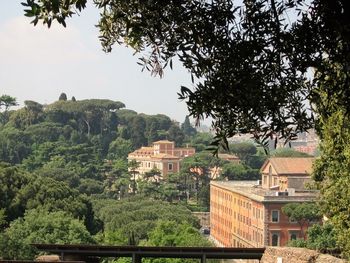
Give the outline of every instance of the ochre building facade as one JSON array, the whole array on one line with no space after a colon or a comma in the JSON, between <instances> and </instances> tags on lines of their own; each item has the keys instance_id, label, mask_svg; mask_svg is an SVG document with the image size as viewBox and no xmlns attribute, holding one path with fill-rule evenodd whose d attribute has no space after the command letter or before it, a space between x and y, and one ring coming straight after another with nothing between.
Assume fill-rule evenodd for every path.
<instances>
[{"instance_id":1,"label":"ochre building facade","mask_svg":"<svg viewBox=\"0 0 350 263\"><path fill-rule=\"evenodd\" d=\"M136 150L128 155L128 161L134 160L138 162L139 166L137 169L138 174L140 177L153 169L158 169L162 176L166 176L170 173L175 173L179 172L180 168L180 161L184 158L195 154L195 149L191 147L175 147L175 143L171 141L163 140L152 143L154 144L150 147L142 147Z\"/></svg>"},{"instance_id":2,"label":"ochre building facade","mask_svg":"<svg viewBox=\"0 0 350 263\"><path fill-rule=\"evenodd\" d=\"M302 238L304 234L305 229L302 230L297 222L292 222L287 216L282 213L282 208L285 204L294 203L311 202L316 198L317 192L305 190L305 187L295 188L288 188L288 179L291 179L293 185L302 185L301 181L305 182L309 181L310 174L309 173L312 163L311 159L303 161L297 158L296 165L276 165L277 160L268 160L263 166L261 170L263 178L267 170L272 179L267 178L261 185L261 181L212 181L210 189L210 213L211 235L214 240L220 245L226 247L253 247L276 246L285 246L291 239ZM290 157L282 161L288 163L293 161ZM294 183L297 176L298 184ZM274 173L277 178L274 183ZM299 172L304 170L304 174Z\"/></svg>"}]
</instances>

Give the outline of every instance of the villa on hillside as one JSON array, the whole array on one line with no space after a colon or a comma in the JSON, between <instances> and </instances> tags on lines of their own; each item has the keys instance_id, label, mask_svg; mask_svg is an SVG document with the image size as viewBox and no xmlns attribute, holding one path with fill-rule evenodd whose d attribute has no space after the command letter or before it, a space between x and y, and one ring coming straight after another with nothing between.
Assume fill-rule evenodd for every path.
<instances>
[{"instance_id":1,"label":"villa on hillside","mask_svg":"<svg viewBox=\"0 0 350 263\"><path fill-rule=\"evenodd\" d=\"M152 146L148 147L142 147L132 152L128 156L128 161L134 160L138 162L139 166L136 171L141 176L155 168L160 171L161 176L165 177L170 173L176 173L180 171L180 161L184 158L195 154L195 148L191 147L175 147L175 143L171 141L165 140L154 142Z\"/></svg>"},{"instance_id":2,"label":"villa on hillside","mask_svg":"<svg viewBox=\"0 0 350 263\"><path fill-rule=\"evenodd\" d=\"M210 187L210 217L211 235L218 245L226 247L253 247L276 246L284 246L292 239L302 238L304 230L298 223L290 220L287 216L282 213L282 207L289 203L295 203L312 202L316 197L319 192L305 189L305 184L311 180L312 164L315 158L271 158L263 164L261 170L262 180L256 181L212 181Z\"/></svg>"}]
</instances>

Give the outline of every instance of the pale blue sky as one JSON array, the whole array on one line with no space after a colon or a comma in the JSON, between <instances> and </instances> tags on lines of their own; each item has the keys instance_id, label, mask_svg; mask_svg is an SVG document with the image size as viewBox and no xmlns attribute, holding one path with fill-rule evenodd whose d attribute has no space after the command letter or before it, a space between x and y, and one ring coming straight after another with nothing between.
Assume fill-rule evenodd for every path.
<instances>
[{"instance_id":1,"label":"pale blue sky","mask_svg":"<svg viewBox=\"0 0 350 263\"><path fill-rule=\"evenodd\" d=\"M117 45L111 53L105 54L102 50L98 38L98 29L94 26L98 20L98 11L91 7L86 10L79 16L67 21L67 29L54 24L50 30L41 25L35 27L31 24L30 19L23 17L23 8L20 4L21 0L0 0L0 95L7 94L15 97L22 106L24 100L32 100L42 103L50 103L58 99L61 92L65 92L70 99L73 95L78 99L103 98L122 101L127 107L140 113L153 114L163 113L174 119L182 122L188 113L185 102L178 101L177 93L182 85L191 87L190 75L179 65L175 65L173 71L167 69L163 79L151 77L149 72L141 72L141 67L136 64L139 55L133 56L132 50Z\"/></svg>"}]
</instances>

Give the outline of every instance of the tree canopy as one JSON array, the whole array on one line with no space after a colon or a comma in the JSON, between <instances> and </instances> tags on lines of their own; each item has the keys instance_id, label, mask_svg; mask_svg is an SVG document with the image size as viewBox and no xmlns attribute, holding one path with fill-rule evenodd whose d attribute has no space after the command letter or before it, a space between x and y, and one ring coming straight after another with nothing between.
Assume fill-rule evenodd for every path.
<instances>
[{"instance_id":1,"label":"tree canopy","mask_svg":"<svg viewBox=\"0 0 350 263\"><path fill-rule=\"evenodd\" d=\"M312 222L316 222L321 220L321 215L317 206L315 203L290 203L285 205L282 208L282 212L290 218L288 219L295 221L300 225L301 229L301 234L303 235L304 239L306 239L305 232L304 232L309 226Z\"/></svg>"},{"instance_id":2,"label":"tree canopy","mask_svg":"<svg viewBox=\"0 0 350 263\"><path fill-rule=\"evenodd\" d=\"M313 125L314 119L308 110L306 100L311 101L311 107L320 111L328 106L319 97L319 82L327 78L327 94L331 96L337 95L340 104L349 109L348 85L349 81L348 67L349 61L349 3L345 0L330 1L326 0L291 0L285 1L273 0L244 1L240 4L230 0L203 1L199 0L163 1L126 1L96 0L94 5L102 11L98 26L103 49L108 52L112 50L113 45L124 43L142 54L141 63L154 74L162 76L164 66L168 65L172 68L172 58L177 57L194 77L194 89L182 87L179 97L186 100L192 116L199 118L206 116L213 117L216 131L219 137L223 138L242 132L253 132L257 137L267 138L277 133L288 139L293 138L296 132L305 130ZM49 27L54 20L65 26L65 20L86 7L87 0L50 1L46 0L28 0L22 4L26 7L25 15L33 18L34 25L40 20ZM333 73L335 67L346 73L340 77ZM316 74L312 81L307 76L312 68Z\"/></svg>"},{"instance_id":3,"label":"tree canopy","mask_svg":"<svg viewBox=\"0 0 350 263\"><path fill-rule=\"evenodd\" d=\"M57 212L50 212L39 210L30 210L25 214L24 218L20 218L12 222L11 226L2 234L0 232L0 256L6 259L32 259L38 252L30 244L37 243L78 244L87 244L95 243L92 237L80 220L74 219L68 214L61 211Z\"/></svg>"},{"instance_id":4,"label":"tree canopy","mask_svg":"<svg viewBox=\"0 0 350 263\"><path fill-rule=\"evenodd\" d=\"M6 112L11 106L15 106L17 105L16 98L12 97L8 95L1 95L0 98L0 110L3 106L5 109Z\"/></svg>"},{"instance_id":5,"label":"tree canopy","mask_svg":"<svg viewBox=\"0 0 350 263\"><path fill-rule=\"evenodd\" d=\"M186 100L191 115L196 118L212 117L214 129L217 135L216 145L235 134L252 132L257 140L266 144L270 138L282 137L293 140L297 132L306 130L316 125L320 135L327 140L321 148L321 158L316 167L315 177L320 183L323 210L334 224L339 234L338 241L346 251L350 251L348 239L349 235L348 188L348 145L350 101L349 85L350 81L350 2L346 0L252 0L241 1L223 0L204 1L200 0L173 0L129 1L95 0L94 4L100 9L101 17L98 25L103 49L109 53L115 44L126 44L141 54L141 64L155 75L163 76L163 68L167 65L172 68L172 59L176 56L193 77L193 87L182 87L179 93L181 99ZM65 27L66 19L79 12L86 7L87 0L70 0L62 1L40 0L25 0L25 15L33 18L34 25L40 20L49 26L55 19Z\"/></svg>"},{"instance_id":6,"label":"tree canopy","mask_svg":"<svg viewBox=\"0 0 350 263\"><path fill-rule=\"evenodd\" d=\"M125 104L115 101L93 99L89 100L63 100L45 105L27 99L23 108L9 111L1 107L0 147L0 259L32 259L39 252L33 250L29 243L41 242L64 243L84 243L91 242L95 239L104 244L155 244L151 239L151 233L159 223L166 227L175 226L173 234L169 228L169 236L164 236L164 240L172 239L177 234L175 245L188 245L192 242L206 243L205 239L198 233L199 223L188 208L189 204L185 202L184 189L190 189L194 179L189 179L188 183L178 180L181 174L173 174L164 179L159 176L159 170L155 169L144 175L142 180L138 179L137 162L127 162L127 155L139 146L152 143L156 140L165 139L171 135L178 138L177 144L185 138L189 142L194 138L189 135L185 136L181 128L167 116L161 114L153 115L139 114L131 110L119 109ZM208 180L197 194L199 202L195 202L192 191L188 196L192 206L208 206ZM205 158L209 162L214 156L207 154ZM135 139L130 138L136 134Z\"/></svg>"}]
</instances>

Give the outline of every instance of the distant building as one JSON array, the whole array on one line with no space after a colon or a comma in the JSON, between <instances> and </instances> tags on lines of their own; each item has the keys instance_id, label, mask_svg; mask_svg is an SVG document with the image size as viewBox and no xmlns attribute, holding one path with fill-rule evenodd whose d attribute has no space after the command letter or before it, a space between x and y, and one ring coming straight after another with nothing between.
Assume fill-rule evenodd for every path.
<instances>
[{"instance_id":1,"label":"distant building","mask_svg":"<svg viewBox=\"0 0 350 263\"><path fill-rule=\"evenodd\" d=\"M297 134L297 139L293 140L286 144L286 141L282 139L278 141L277 148L290 148L295 150L296 151L301 152L314 156L317 154L318 145L320 140L316 133L315 129L311 129L306 132L302 132Z\"/></svg>"},{"instance_id":2,"label":"distant building","mask_svg":"<svg viewBox=\"0 0 350 263\"><path fill-rule=\"evenodd\" d=\"M139 167L137 170L138 174L141 176L155 168L159 170L162 176L166 176L170 173L174 173L179 172L180 168L180 161L184 158L195 154L195 148L189 147L175 147L175 143L167 140L153 142L153 146L149 147L142 147L136 150L128 155L128 161L134 160L139 163Z\"/></svg>"},{"instance_id":3,"label":"distant building","mask_svg":"<svg viewBox=\"0 0 350 263\"><path fill-rule=\"evenodd\" d=\"M302 238L301 227L297 222L293 222L286 216L282 212L281 208L288 203L295 203L312 202L316 197L317 191L305 190L304 183L310 180L310 175L313 158L272 158L265 162L261 169L262 175L262 181L212 181L210 189L210 213L211 235L219 245L227 247L253 247L276 246L285 246L290 239Z\"/></svg>"},{"instance_id":4,"label":"distant building","mask_svg":"<svg viewBox=\"0 0 350 263\"><path fill-rule=\"evenodd\" d=\"M312 165L315 159L306 157L298 158L277 157L273 157L265 161L263 165L260 170L262 175L262 187L266 189L272 188L274 189L278 189L283 192L289 188L299 189L297 190L305 189L305 184L311 180Z\"/></svg>"}]
</instances>

